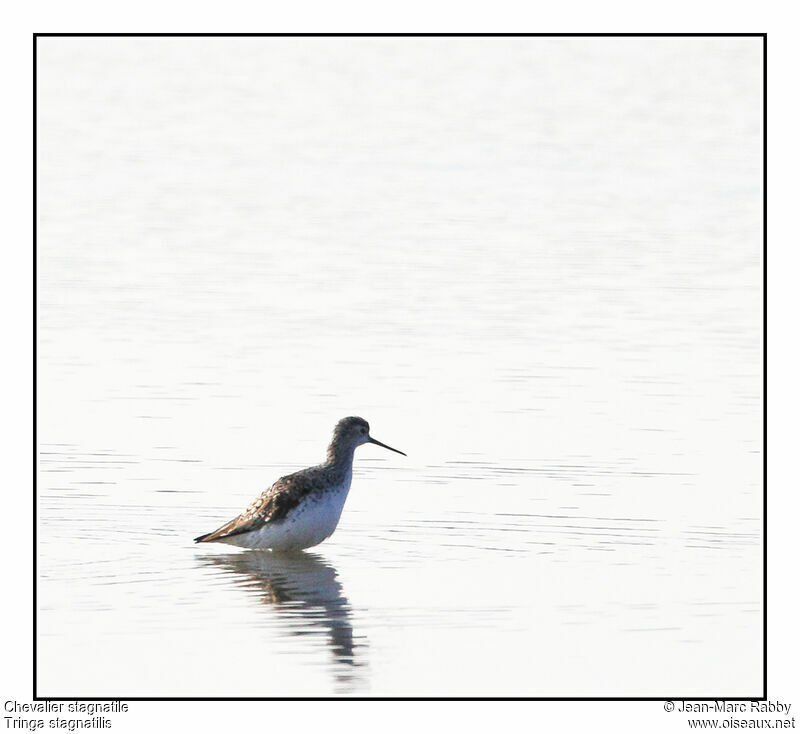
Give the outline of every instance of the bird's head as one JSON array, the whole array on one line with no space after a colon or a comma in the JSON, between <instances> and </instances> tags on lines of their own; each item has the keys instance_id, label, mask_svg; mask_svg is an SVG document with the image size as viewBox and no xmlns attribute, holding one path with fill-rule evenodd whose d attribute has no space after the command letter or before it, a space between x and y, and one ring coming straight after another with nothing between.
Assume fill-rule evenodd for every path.
<instances>
[{"instance_id":1,"label":"bird's head","mask_svg":"<svg viewBox=\"0 0 800 734\"><path fill-rule=\"evenodd\" d=\"M356 447L368 443L372 443L405 456L403 452L393 448L375 439L370 436L370 428L368 422L362 418L355 416L351 416L342 419L338 422L334 430L332 445L336 444L340 445Z\"/></svg>"}]
</instances>

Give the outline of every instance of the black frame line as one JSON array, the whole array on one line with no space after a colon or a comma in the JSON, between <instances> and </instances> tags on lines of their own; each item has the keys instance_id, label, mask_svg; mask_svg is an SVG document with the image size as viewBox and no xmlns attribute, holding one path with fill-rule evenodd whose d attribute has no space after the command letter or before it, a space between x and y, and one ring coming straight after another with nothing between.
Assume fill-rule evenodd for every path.
<instances>
[{"instance_id":1,"label":"black frame line","mask_svg":"<svg viewBox=\"0 0 800 734\"><path fill-rule=\"evenodd\" d=\"M763 514L762 518L763 572L763 686L764 700L767 695L767 606L768 602L767 585L767 551L768 547L767 524L767 328L767 182L767 98L767 35L764 33L762 51L763 76L762 101L763 122L762 127L762 228L763 278L762 287L763 311L762 315L763 383L762 407L763 415L762 459L763 465Z\"/></svg>"},{"instance_id":2,"label":"black frame line","mask_svg":"<svg viewBox=\"0 0 800 734\"><path fill-rule=\"evenodd\" d=\"M32 353L33 359L33 507L32 651L33 701L123 701L127 702L164 701L186 702L305 701L550 701L558 702L689 701L767 701L767 644L768 640L767 587L767 274L767 33L524 33L115 33L46 33L33 33L32 143L33 163L32 179L33 315ZM372 37L419 37L434 38L449 37L494 38L520 37L531 38L597 37L606 38L651 37L683 37L702 38L725 37L762 37L762 330L762 390L762 454L763 488L762 544L763 575L762 604L763 688L761 696L752 697L730 697L720 696L698 697L667 696L659 697L390 697L339 696L307 697L111 697L75 696L43 697L38 694L37 683L38 538L37 533L38 509L37 358L37 241L37 40L41 37L147 37L170 38L201 37L219 38L224 37L296 37L300 38L319 37L353 38Z\"/></svg>"},{"instance_id":3,"label":"black frame line","mask_svg":"<svg viewBox=\"0 0 800 734\"><path fill-rule=\"evenodd\" d=\"M32 402L33 418L32 422L33 454L32 458L33 484L32 510L33 514L33 539L32 616L33 646L32 667L33 685L32 689L34 700L37 700L37 665L38 553L37 527L38 523L38 445L37 422L37 308L38 298L37 285L38 281L37 260L37 61L36 35L33 39L32 78L32 123L33 127L32 140L32 262L33 276L32 365L33 369Z\"/></svg>"},{"instance_id":4,"label":"black frame line","mask_svg":"<svg viewBox=\"0 0 800 734\"><path fill-rule=\"evenodd\" d=\"M94 33L33 33L34 37L561 37L713 37L766 37L766 33L749 32L735 33L653 33L644 32L638 33L629 32L623 33L412 33L244 33Z\"/></svg>"}]
</instances>

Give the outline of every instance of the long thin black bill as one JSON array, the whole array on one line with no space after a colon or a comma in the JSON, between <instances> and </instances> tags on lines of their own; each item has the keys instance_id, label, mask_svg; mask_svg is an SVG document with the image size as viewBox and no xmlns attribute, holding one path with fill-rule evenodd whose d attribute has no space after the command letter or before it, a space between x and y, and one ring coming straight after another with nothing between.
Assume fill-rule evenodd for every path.
<instances>
[{"instance_id":1,"label":"long thin black bill","mask_svg":"<svg viewBox=\"0 0 800 734\"><path fill-rule=\"evenodd\" d=\"M404 456L408 456L404 452L400 451L389 446L375 439L370 437L369 442L390 450L394 452L398 453Z\"/></svg>"}]
</instances>

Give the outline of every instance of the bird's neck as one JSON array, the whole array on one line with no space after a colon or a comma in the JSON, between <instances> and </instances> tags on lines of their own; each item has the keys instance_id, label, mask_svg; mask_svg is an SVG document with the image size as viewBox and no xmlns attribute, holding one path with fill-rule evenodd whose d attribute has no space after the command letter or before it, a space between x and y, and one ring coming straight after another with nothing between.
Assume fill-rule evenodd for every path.
<instances>
[{"instance_id":1,"label":"bird's neck","mask_svg":"<svg viewBox=\"0 0 800 734\"><path fill-rule=\"evenodd\" d=\"M336 442L332 442L328 448L325 465L332 466L338 466L344 468L350 468L353 462L355 446L346 446Z\"/></svg>"}]
</instances>

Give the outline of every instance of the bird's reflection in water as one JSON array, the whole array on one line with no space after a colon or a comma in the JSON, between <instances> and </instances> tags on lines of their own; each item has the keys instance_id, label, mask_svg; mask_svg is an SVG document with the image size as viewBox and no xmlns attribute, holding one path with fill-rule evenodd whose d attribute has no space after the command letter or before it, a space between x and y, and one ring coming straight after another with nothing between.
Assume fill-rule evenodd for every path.
<instances>
[{"instance_id":1,"label":"bird's reflection in water","mask_svg":"<svg viewBox=\"0 0 800 734\"><path fill-rule=\"evenodd\" d=\"M351 611L334 567L319 555L303 552L283 554L254 550L235 553L204 556L199 560L236 576L235 583L255 595L265 604L274 608L291 635L326 634L332 655L335 680L339 688L350 689L359 681L357 670L365 664L360 660L367 643L363 638L355 643L351 620Z\"/></svg>"}]
</instances>

